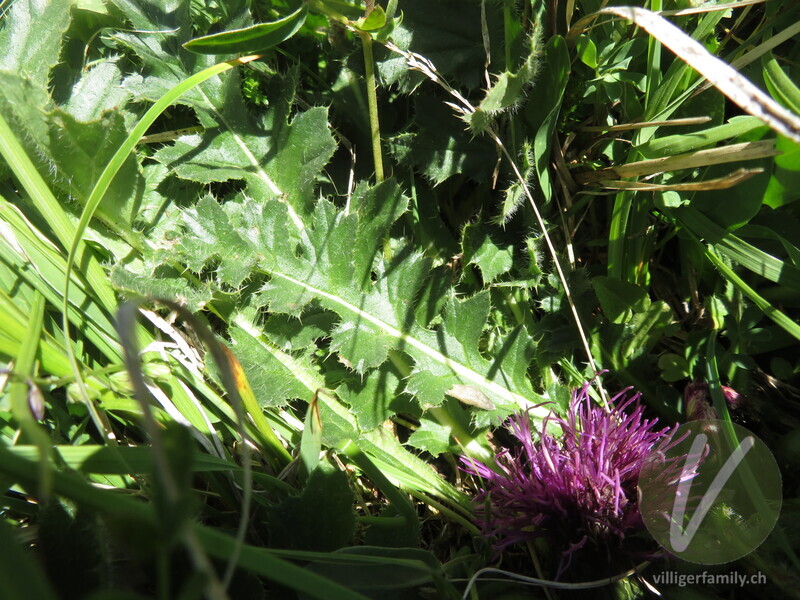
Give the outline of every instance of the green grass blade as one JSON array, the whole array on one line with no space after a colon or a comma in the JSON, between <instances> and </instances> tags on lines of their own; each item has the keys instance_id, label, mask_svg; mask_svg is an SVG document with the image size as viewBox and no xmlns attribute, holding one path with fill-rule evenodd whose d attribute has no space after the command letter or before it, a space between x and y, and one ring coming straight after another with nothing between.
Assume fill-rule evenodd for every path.
<instances>
[{"instance_id":1,"label":"green grass blade","mask_svg":"<svg viewBox=\"0 0 800 600\"><path fill-rule=\"evenodd\" d=\"M82 243L82 237L89 223L117 173L140 139L160 115L182 94L210 78L236 66L254 60L257 56L250 56L214 65L188 78L175 86L150 107L120 146L103 171L89 196L69 245L62 305L63 331L67 351L81 395L92 413L97 426L110 438L112 434L106 419L101 415L97 414L89 399L70 340L68 312L69 304L70 275ZM140 342L146 344L149 340L143 330L137 326L137 336ZM103 274L106 288L110 285L107 276Z\"/></svg>"},{"instance_id":2,"label":"green grass blade","mask_svg":"<svg viewBox=\"0 0 800 600\"><path fill-rule=\"evenodd\" d=\"M704 251L706 256L722 274L725 278L733 284L736 288L753 301L754 304L769 318L798 340L800 340L800 325L787 316L786 314L776 308L768 301L761 296L742 279L719 257L712 247L708 246Z\"/></svg>"},{"instance_id":3,"label":"green grass blade","mask_svg":"<svg viewBox=\"0 0 800 600\"><path fill-rule=\"evenodd\" d=\"M697 237L705 240L717 250L753 272L771 281L778 283L796 291L800 291L800 269L761 250L722 228L697 210L691 207L683 207L670 213L676 217L680 224Z\"/></svg>"},{"instance_id":4,"label":"green grass blade","mask_svg":"<svg viewBox=\"0 0 800 600\"><path fill-rule=\"evenodd\" d=\"M88 286L101 305L110 315L116 308L116 299L107 277L97 258L86 245L77 229L68 218L63 209L16 138L5 119L0 113L0 152L30 197L34 205L56 235L63 248L75 247L72 252L73 258L81 264Z\"/></svg>"}]
</instances>

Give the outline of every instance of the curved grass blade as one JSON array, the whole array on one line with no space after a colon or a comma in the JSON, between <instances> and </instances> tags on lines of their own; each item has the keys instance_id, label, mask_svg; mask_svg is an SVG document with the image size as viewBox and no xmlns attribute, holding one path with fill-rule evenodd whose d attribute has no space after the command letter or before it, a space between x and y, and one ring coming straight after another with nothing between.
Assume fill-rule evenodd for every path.
<instances>
[{"instance_id":1,"label":"curved grass blade","mask_svg":"<svg viewBox=\"0 0 800 600\"><path fill-rule=\"evenodd\" d=\"M72 268L79 251L83 246L82 236L117 173L140 139L160 115L182 94L210 78L234 67L255 60L259 56L247 56L214 65L188 78L175 86L152 105L133 129L106 166L92 190L74 232L68 253L62 307L62 323L65 346L82 399L92 412L93 417L100 431L104 431L107 439L113 439L113 434L106 418L98 414L90 401L70 339L69 322L69 293ZM110 288L107 276L102 279L101 289ZM4 137L0 128L0 141ZM57 202L53 196L53 201L57 207ZM5 124L0 117L1 125ZM115 299L112 306L116 307Z\"/></svg>"},{"instance_id":2,"label":"curved grass blade","mask_svg":"<svg viewBox=\"0 0 800 600\"><path fill-rule=\"evenodd\" d=\"M298 10L284 18L273 22L263 23L240 29L232 30L196 38L185 43L183 47L192 52L200 54L249 54L262 52L277 45L293 36L302 26L305 22L307 14L306 6L301 6Z\"/></svg>"}]
</instances>

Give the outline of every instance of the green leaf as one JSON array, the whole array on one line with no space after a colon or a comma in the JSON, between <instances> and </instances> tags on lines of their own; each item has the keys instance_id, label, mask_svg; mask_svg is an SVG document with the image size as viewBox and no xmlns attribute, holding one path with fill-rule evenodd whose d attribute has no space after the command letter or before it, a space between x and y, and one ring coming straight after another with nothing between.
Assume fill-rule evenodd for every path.
<instances>
[{"instance_id":1,"label":"green leaf","mask_svg":"<svg viewBox=\"0 0 800 600\"><path fill-rule=\"evenodd\" d=\"M337 389L337 393L341 399L349 404L361 430L368 431L376 428L396 413L405 412L406 404L401 397L403 392L403 386L396 370L387 363L375 371L371 372L369 377L363 378L359 376L349 378Z\"/></svg>"},{"instance_id":2,"label":"green leaf","mask_svg":"<svg viewBox=\"0 0 800 600\"><path fill-rule=\"evenodd\" d=\"M465 2L461 0L403 0L401 4L403 19L402 25L396 27L390 38L402 48L414 51L428 58L447 79L454 78L469 88L474 89L483 84L484 66L486 62L486 51L484 46L480 5L476 2ZM500 3L487 3L485 8L490 39L503 39L503 17ZM492 44L492 52L497 52L497 44ZM390 55L388 61L397 60Z\"/></svg>"},{"instance_id":3,"label":"green leaf","mask_svg":"<svg viewBox=\"0 0 800 600\"><path fill-rule=\"evenodd\" d=\"M57 109L49 117L50 147L59 151L53 154L54 163L61 172L69 174L68 192L85 203L104 169L126 138L128 133L122 113L106 112L95 122L79 122L69 114ZM136 156L131 154L125 160L110 185L98 210L104 215L106 220L130 228L140 208L144 187L144 182Z\"/></svg>"},{"instance_id":4,"label":"green leaf","mask_svg":"<svg viewBox=\"0 0 800 600\"><path fill-rule=\"evenodd\" d=\"M800 89L783 70L778 62L771 53L767 53L762 59L764 81L773 98L792 110L797 114L800 114Z\"/></svg>"},{"instance_id":5,"label":"green leaf","mask_svg":"<svg viewBox=\"0 0 800 600\"><path fill-rule=\"evenodd\" d=\"M338 318L335 313L324 310L311 308L303 313L299 318L286 314L273 314L266 320L263 330L273 343L285 350L296 350L303 349L314 344L317 339L329 336L334 324Z\"/></svg>"},{"instance_id":6,"label":"green leaf","mask_svg":"<svg viewBox=\"0 0 800 600\"><path fill-rule=\"evenodd\" d=\"M234 326L229 329L229 334L234 345L236 355L240 362L250 383L257 400L261 406L284 406L288 400L296 398L310 399L309 391L287 365L279 361L275 355L269 352L255 339L240 327Z\"/></svg>"},{"instance_id":7,"label":"green leaf","mask_svg":"<svg viewBox=\"0 0 800 600\"><path fill-rule=\"evenodd\" d=\"M240 76L234 70L221 77L214 78L184 93L178 101L193 108L204 133L183 137L155 152L154 157L182 178L203 183L240 179L247 183L246 193L251 197L262 198L280 197L290 204L295 213L305 214L313 204L313 182L333 154L335 144L328 128L326 108L314 108L296 115L290 125L289 117L294 97L294 76L275 77L265 91L271 107L254 116L242 100ZM137 30L180 30L162 44L149 34L119 33L116 38L136 53L143 64L143 76L133 75L124 80L123 86L138 97L157 98L201 68L215 64L215 57L192 54L180 46L191 27L186 3L172 3L171 9L143 10L136 4L121 3L120 8ZM240 19L242 27L251 24L245 19Z\"/></svg>"},{"instance_id":8,"label":"green leaf","mask_svg":"<svg viewBox=\"0 0 800 600\"><path fill-rule=\"evenodd\" d=\"M424 418L420 418L420 427L410 435L407 443L411 446L428 452L433 456L437 456L443 453L456 451L457 447L456 442L452 439L451 428L441 424L434 420Z\"/></svg>"},{"instance_id":9,"label":"green leaf","mask_svg":"<svg viewBox=\"0 0 800 600\"><path fill-rule=\"evenodd\" d=\"M540 51L537 45L538 40L536 35L531 36L529 53L521 67L515 72L502 72L497 79L487 91L485 96L476 109L467 119L471 129L476 132L482 131L488 124L492 117L519 104L523 99L523 91L533 78L538 69L538 63L540 56Z\"/></svg>"},{"instance_id":10,"label":"green leaf","mask_svg":"<svg viewBox=\"0 0 800 600\"><path fill-rule=\"evenodd\" d=\"M72 2L68 1L38 3L30 2L15 2L8 9L0 35L0 70L16 73L41 88L47 88L51 68L59 61L62 39L70 23L70 13Z\"/></svg>"},{"instance_id":11,"label":"green leaf","mask_svg":"<svg viewBox=\"0 0 800 600\"><path fill-rule=\"evenodd\" d=\"M800 144L779 135L776 144L776 149L782 153L774 158L775 169L767 185L763 200L764 204L774 209L800 199Z\"/></svg>"},{"instance_id":12,"label":"green leaf","mask_svg":"<svg viewBox=\"0 0 800 600\"><path fill-rule=\"evenodd\" d=\"M199 273L209 264L218 264L215 274L221 283L238 286L248 266L271 277L260 291L258 303L267 303L272 313L299 314L311 301L338 314L341 321L331 333L331 348L362 374L382 363L390 350L402 350L415 361L414 371L428 371L448 378L448 385L438 397L426 397L430 404L440 403L446 390L456 384L477 386L502 412L529 405L536 395L519 364L526 352L517 349L491 361L480 355L479 344L491 304L487 291L461 302L450 297L441 327L434 332L418 324L417 299L431 273L430 261L405 244L383 245L391 225L405 212L408 202L394 181L389 180L371 189L361 185L352 196L349 213L336 208L326 200L319 201L309 221L299 230L291 220L287 205L273 200L264 203L245 199L220 205L208 196L185 213L183 230L174 234L180 243L173 246L174 257ZM439 299L429 298L425 301L435 306ZM521 335L515 343L525 346ZM451 294L447 287L438 293Z\"/></svg>"},{"instance_id":13,"label":"green leaf","mask_svg":"<svg viewBox=\"0 0 800 600\"><path fill-rule=\"evenodd\" d=\"M34 163L42 177L52 177L55 170L52 165L48 128L46 120L42 118L42 112L50 108L51 101L47 88L37 85L15 73L0 71L0 112L7 121L9 126L17 133L19 143L24 149L30 161ZM0 166L1 172L7 172L8 168L4 161Z\"/></svg>"},{"instance_id":14,"label":"green leaf","mask_svg":"<svg viewBox=\"0 0 800 600\"><path fill-rule=\"evenodd\" d=\"M313 199L312 190L315 179L332 155L335 147L327 122L327 110L323 108L312 108L298 115L289 123L282 121L283 116L275 110L269 110L259 118L250 117L244 107L240 107L241 113L233 121L232 106L237 102L227 102L222 126L200 118L206 129L203 134L188 135L177 139L173 145L160 149L153 157L182 178L202 183L240 179L248 183L247 192L252 196L266 198L285 197L297 213L304 214L309 210Z\"/></svg>"},{"instance_id":15,"label":"green leaf","mask_svg":"<svg viewBox=\"0 0 800 600\"><path fill-rule=\"evenodd\" d=\"M273 22L259 24L239 29L226 31L193 39L183 44L186 49L199 54L249 54L260 53L281 43L296 34L305 22L307 11L304 3L298 10L283 18Z\"/></svg>"},{"instance_id":16,"label":"green leaf","mask_svg":"<svg viewBox=\"0 0 800 600\"><path fill-rule=\"evenodd\" d=\"M609 320L614 323L622 323L630 320L634 313L645 312L651 304L646 290L635 284L609 277L597 276L592 279L592 283L604 313Z\"/></svg>"},{"instance_id":17,"label":"green leaf","mask_svg":"<svg viewBox=\"0 0 800 600\"><path fill-rule=\"evenodd\" d=\"M404 165L412 166L436 185L457 174L463 174L478 182L482 182L489 179L497 159L497 152L491 142L483 138L471 139L463 130L463 123L457 119L450 108L445 105L438 99L417 94L414 99L415 112L414 127L417 131L398 134L388 139L388 147L398 161Z\"/></svg>"},{"instance_id":18,"label":"green leaf","mask_svg":"<svg viewBox=\"0 0 800 600\"><path fill-rule=\"evenodd\" d=\"M597 58L597 51L596 46L592 40L587 35L580 35L576 41L576 48L577 54L581 61L592 69L596 69L598 65Z\"/></svg>"},{"instance_id":19,"label":"green leaf","mask_svg":"<svg viewBox=\"0 0 800 600\"><path fill-rule=\"evenodd\" d=\"M382 28L386 23L387 18L386 14L381 6L375 5L367 16L359 19L353 24L353 27L358 30L366 32L374 31Z\"/></svg>"},{"instance_id":20,"label":"green leaf","mask_svg":"<svg viewBox=\"0 0 800 600\"><path fill-rule=\"evenodd\" d=\"M186 306L191 311L199 311L212 300L213 293L210 285L194 286L182 277L172 276L160 277L153 274L148 275L136 273L115 264L110 273L111 280L115 287L124 294L131 297L170 298Z\"/></svg>"},{"instance_id":21,"label":"green leaf","mask_svg":"<svg viewBox=\"0 0 800 600\"><path fill-rule=\"evenodd\" d=\"M339 564L322 562L313 562L308 568L312 571L338 582L350 589L354 589L372 598L396 598L396 592L432 583L433 577L441 574L442 568L435 556L428 551L415 548L389 548L361 546L338 549L337 555L352 557L352 563ZM387 558L387 564L366 564L358 562L358 556L379 556ZM403 598L412 597L404 594Z\"/></svg>"},{"instance_id":22,"label":"green leaf","mask_svg":"<svg viewBox=\"0 0 800 600\"><path fill-rule=\"evenodd\" d=\"M549 168L552 134L555 129L570 71L570 60L565 40L558 35L549 39L545 48L542 71L538 80L544 84L533 90L539 100L528 104L526 116L536 133L534 139L534 160L541 191L548 201L551 196L553 187L550 182Z\"/></svg>"},{"instance_id":23,"label":"green leaf","mask_svg":"<svg viewBox=\"0 0 800 600\"><path fill-rule=\"evenodd\" d=\"M480 268L484 282L488 284L493 282L500 275L509 271L513 265L513 244L500 246L496 244L485 230L477 225L466 225L463 233L462 242L464 261L469 264L475 264Z\"/></svg>"},{"instance_id":24,"label":"green leaf","mask_svg":"<svg viewBox=\"0 0 800 600\"><path fill-rule=\"evenodd\" d=\"M346 545L353 536L355 524L355 515L352 508L353 494L348 483L348 476L340 471L323 470L322 465L312 472L300 496L288 498L270 509L268 515L268 525L271 546L279 548L330 552Z\"/></svg>"},{"instance_id":25,"label":"green leaf","mask_svg":"<svg viewBox=\"0 0 800 600\"><path fill-rule=\"evenodd\" d=\"M683 357L679 355L671 353L667 353L659 357L658 362L658 367L661 371L661 377L664 381L671 382L679 381L691 376L691 369L687 360Z\"/></svg>"},{"instance_id":26,"label":"green leaf","mask_svg":"<svg viewBox=\"0 0 800 600\"><path fill-rule=\"evenodd\" d=\"M68 100L60 107L75 119L82 122L93 122L101 119L107 111L116 110L120 112L132 94L122 87L122 73L115 58L103 61L88 69L72 88Z\"/></svg>"}]
</instances>

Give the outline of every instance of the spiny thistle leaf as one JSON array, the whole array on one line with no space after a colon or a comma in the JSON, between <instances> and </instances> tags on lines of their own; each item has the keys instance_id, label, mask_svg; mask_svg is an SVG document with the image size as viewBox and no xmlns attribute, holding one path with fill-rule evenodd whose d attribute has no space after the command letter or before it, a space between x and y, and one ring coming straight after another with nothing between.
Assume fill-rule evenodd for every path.
<instances>
[{"instance_id":1,"label":"spiny thistle leaf","mask_svg":"<svg viewBox=\"0 0 800 600\"><path fill-rule=\"evenodd\" d=\"M184 213L182 230L172 235L178 240L171 255L199 274L212 265L218 284L238 288L247 277L269 277L251 304L268 306L272 314L300 315L311 302L338 315L340 320L330 333L330 351L337 353L343 363L366 378L394 352L393 360L406 361L405 354L413 360L405 390L416 396L423 407L440 404L453 385L474 385L498 407L480 420L506 415L519 406L528 406L536 396L526 374L531 340L520 327L503 339L503 352L492 361L482 356L479 348L491 305L488 291L460 301L449 286L427 286L432 273L431 261L403 242L389 238L390 228L407 209L408 201L392 179L373 187L357 186L348 212L320 199L303 227L296 226L285 203L275 201L259 202L245 198L220 204L208 195ZM444 315L435 331L418 321L420 297L435 306L444 300ZM354 408L365 424L374 425L380 420L374 409ZM364 394L350 393L348 397L358 402L369 402ZM293 343L286 337L284 347Z\"/></svg>"}]
</instances>

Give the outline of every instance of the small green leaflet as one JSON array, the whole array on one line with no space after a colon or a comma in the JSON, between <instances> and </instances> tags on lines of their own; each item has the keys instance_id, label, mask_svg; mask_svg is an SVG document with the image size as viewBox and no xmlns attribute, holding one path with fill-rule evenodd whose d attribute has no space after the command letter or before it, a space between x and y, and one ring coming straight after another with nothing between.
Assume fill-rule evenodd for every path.
<instances>
[{"instance_id":1,"label":"small green leaflet","mask_svg":"<svg viewBox=\"0 0 800 600\"><path fill-rule=\"evenodd\" d=\"M293 36L302 26L305 22L307 10L303 4L299 9L282 19L272 22L259 24L239 29L231 30L194 39L182 45L186 49L199 54L250 54L262 52L277 45Z\"/></svg>"}]
</instances>

